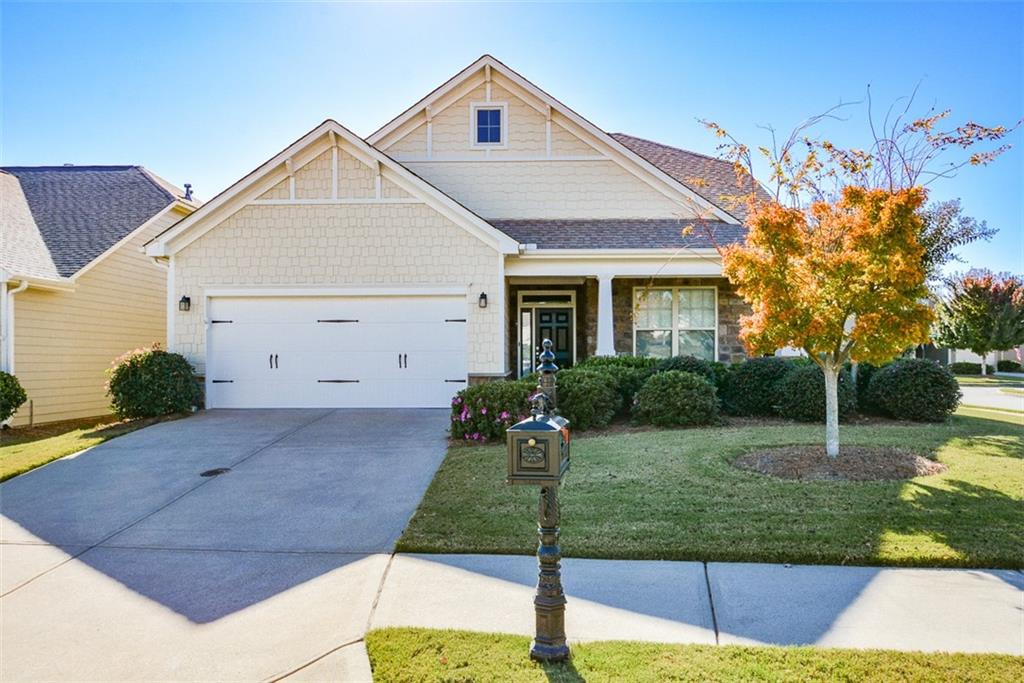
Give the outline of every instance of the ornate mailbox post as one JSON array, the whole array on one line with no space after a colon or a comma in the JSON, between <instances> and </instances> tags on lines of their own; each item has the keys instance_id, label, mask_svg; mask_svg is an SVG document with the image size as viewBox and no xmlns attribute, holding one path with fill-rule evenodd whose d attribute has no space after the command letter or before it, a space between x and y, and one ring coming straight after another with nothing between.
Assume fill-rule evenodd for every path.
<instances>
[{"instance_id":1,"label":"ornate mailbox post","mask_svg":"<svg viewBox=\"0 0 1024 683\"><path fill-rule=\"evenodd\" d=\"M507 430L508 470L507 483L540 485L540 495L538 529L539 541L538 549L539 571L537 590L535 598L536 632L530 653L532 659L544 661L559 661L567 659L570 653L566 640L564 624L565 598L561 583L560 567L558 486L569 466L570 444L568 419L555 415L556 397L555 373L559 370L553 361L552 342L545 338L539 360L541 377L531 416Z\"/></svg>"}]
</instances>

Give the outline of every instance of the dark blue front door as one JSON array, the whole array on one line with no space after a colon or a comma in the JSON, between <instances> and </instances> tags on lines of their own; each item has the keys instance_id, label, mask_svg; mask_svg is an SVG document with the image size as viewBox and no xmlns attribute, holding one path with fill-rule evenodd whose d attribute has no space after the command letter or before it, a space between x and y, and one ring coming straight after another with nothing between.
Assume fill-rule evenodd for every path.
<instances>
[{"instance_id":1,"label":"dark blue front door","mask_svg":"<svg viewBox=\"0 0 1024 683\"><path fill-rule=\"evenodd\" d=\"M555 363L561 368L571 367L573 354L572 325L573 308L537 308L536 312L537 328L537 344L538 350L542 339L551 339L553 343L553 350L555 354Z\"/></svg>"}]
</instances>

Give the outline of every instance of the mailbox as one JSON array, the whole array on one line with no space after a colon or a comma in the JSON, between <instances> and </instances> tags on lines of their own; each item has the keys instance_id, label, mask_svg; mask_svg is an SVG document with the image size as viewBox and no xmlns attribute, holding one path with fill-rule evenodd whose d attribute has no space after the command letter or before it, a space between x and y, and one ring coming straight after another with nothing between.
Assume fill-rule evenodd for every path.
<instances>
[{"instance_id":1,"label":"mailbox","mask_svg":"<svg viewBox=\"0 0 1024 683\"><path fill-rule=\"evenodd\" d=\"M569 421L562 417L535 413L534 415L514 425L507 430L508 462L507 482L511 484L527 484L545 486L560 483L569 466L570 452Z\"/></svg>"}]
</instances>

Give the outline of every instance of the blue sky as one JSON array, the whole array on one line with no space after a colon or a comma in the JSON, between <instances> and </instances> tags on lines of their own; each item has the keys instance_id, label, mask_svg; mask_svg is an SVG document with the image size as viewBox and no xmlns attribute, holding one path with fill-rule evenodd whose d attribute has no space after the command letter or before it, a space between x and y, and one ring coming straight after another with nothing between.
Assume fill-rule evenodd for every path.
<instances>
[{"instance_id":1,"label":"blue sky","mask_svg":"<svg viewBox=\"0 0 1024 683\"><path fill-rule=\"evenodd\" d=\"M324 119L333 117L364 137L482 54L489 52L609 132L624 132L712 154L716 143L697 123L697 118L715 119L754 145L766 141L760 123L788 131L801 120L838 102L862 99L869 82L877 102L889 103L921 83L918 102L952 108L954 120L1009 125L1024 115L1024 3L659 4L258 4L24 4L2 3L2 164L142 164L179 185L191 181L199 197L208 199ZM1012 135L1013 150L990 167L966 169L958 178L932 185L932 198L962 197L967 212L1001 229L997 239L964 250L971 266L1024 271L1024 132ZM853 121L829 130L843 143L867 145L866 128L856 108Z\"/></svg>"}]
</instances>

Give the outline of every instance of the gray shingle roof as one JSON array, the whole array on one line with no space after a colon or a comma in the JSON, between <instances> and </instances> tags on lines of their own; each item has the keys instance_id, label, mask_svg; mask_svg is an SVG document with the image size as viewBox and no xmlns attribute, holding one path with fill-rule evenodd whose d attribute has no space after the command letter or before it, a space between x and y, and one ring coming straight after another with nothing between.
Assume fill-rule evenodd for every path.
<instances>
[{"instance_id":1,"label":"gray shingle roof","mask_svg":"<svg viewBox=\"0 0 1024 683\"><path fill-rule=\"evenodd\" d=\"M17 178L9 173L0 171L0 267L8 272L25 277L52 280L61 277L37 228L28 205Z\"/></svg>"},{"instance_id":2,"label":"gray shingle roof","mask_svg":"<svg viewBox=\"0 0 1024 683\"><path fill-rule=\"evenodd\" d=\"M509 219L489 219L490 223L520 243L535 243L539 249L648 249L707 248L726 245L744 240L746 229L741 225L716 221L693 221L673 219L581 219L561 220ZM694 225L694 230L684 238L681 233L689 225Z\"/></svg>"},{"instance_id":3,"label":"gray shingle roof","mask_svg":"<svg viewBox=\"0 0 1024 683\"><path fill-rule=\"evenodd\" d=\"M739 185L731 162L621 133L610 133L611 137L673 178L742 222L746 219L746 206L737 198L750 191ZM762 187L754 183L757 192L768 198Z\"/></svg>"},{"instance_id":4,"label":"gray shingle roof","mask_svg":"<svg viewBox=\"0 0 1024 683\"><path fill-rule=\"evenodd\" d=\"M172 186L157 180L139 166L46 166L40 167L6 167L1 169L17 178L39 233L60 276L69 277L177 199Z\"/></svg>"}]
</instances>

